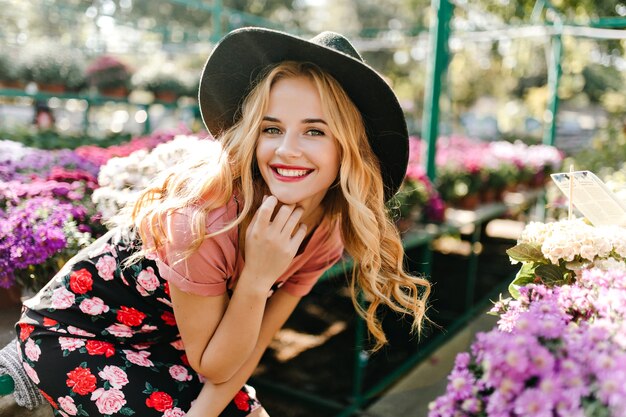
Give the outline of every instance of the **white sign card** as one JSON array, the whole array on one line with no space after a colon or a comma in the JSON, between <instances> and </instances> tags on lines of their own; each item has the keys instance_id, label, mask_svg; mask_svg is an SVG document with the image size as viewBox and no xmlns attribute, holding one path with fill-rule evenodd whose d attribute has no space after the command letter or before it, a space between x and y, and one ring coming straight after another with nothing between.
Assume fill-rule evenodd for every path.
<instances>
[{"instance_id":1,"label":"white sign card","mask_svg":"<svg viewBox=\"0 0 626 417\"><path fill-rule=\"evenodd\" d=\"M603 181L590 171L574 171L570 172L551 174L552 179L558 187L570 200L573 205L595 226L610 225L615 225L626 226L626 205L616 197L616 196L606 185ZM570 178L574 179L570 185Z\"/></svg>"}]
</instances>

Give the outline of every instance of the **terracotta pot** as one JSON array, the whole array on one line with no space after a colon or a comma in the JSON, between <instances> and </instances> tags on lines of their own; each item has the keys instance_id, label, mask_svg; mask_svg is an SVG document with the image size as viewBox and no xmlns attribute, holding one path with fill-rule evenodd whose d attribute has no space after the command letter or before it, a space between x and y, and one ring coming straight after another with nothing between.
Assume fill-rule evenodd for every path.
<instances>
[{"instance_id":1,"label":"terracotta pot","mask_svg":"<svg viewBox=\"0 0 626 417\"><path fill-rule=\"evenodd\" d=\"M468 194L457 201L456 205L459 209L468 210L474 210L479 206L480 200L479 195L477 194Z\"/></svg>"},{"instance_id":2,"label":"terracotta pot","mask_svg":"<svg viewBox=\"0 0 626 417\"><path fill-rule=\"evenodd\" d=\"M0 88L13 89L23 89L24 87L24 83L20 81L16 80L1 80L0 83Z\"/></svg>"},{"instance_id":3,"label":"terracotta pot","mask_svg":"<svg viewBox=\"0 0 626 417\"><path fill-rule=\"evenodd\" d=\"M40 92L55 94L59 94L67 92L66 91L66 87L62 84L38 84L38 88Z\"/></svg>"},{"instance_id":4,"label":"terracotta pot","mask_svg":"<svg viewBox=\"0 0 626 417\"><path fill-rule=\"evenodd\" d=\"M496 201L497 201L496 196L496 190L492 188L483 188L480 192L480 200L484 203L492 203Z\"/></svg>"},{"instance_id":5,"label":"terracotta pot","mask_svg":"<svg viewBox=\"0 0 626 417\"><path fill-rule=\"evenodd\" d=\"M99 91L102 96L114 98L125 98L128 96L129 92L127 87L123 86L116 86L118 87L114 87L100 88Z\"/></svg>"},{"instance_id":6,"label":"terracotta pot","mask_svg":"<svg viewBox=\"0 0 626 417\"><path fill-rule=\"evenodd\" d=\"M165 103L174 103L178 99L178 95L176 92L172 91L158 91L160 92L155 92L155 99L158 101Z\"/></svg>"}]
</instances>

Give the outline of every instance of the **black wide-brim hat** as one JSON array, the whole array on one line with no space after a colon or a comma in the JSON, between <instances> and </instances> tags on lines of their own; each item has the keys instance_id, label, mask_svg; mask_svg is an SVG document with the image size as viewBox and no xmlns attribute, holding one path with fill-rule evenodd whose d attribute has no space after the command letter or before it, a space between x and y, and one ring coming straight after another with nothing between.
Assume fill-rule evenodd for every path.
<instances>
[{"instance_id":1,"label":"black wide-brim hat","mask_svg":"<svg viewBox=\"0 0 626 417\"><path fill-rule=\"evenodd\" d=\"M323 32L309 41L283 32L263 28L249 27L230 32L216 45L206 63L202 73L199 90L199 104L202 117L209 132L217 139L226 130L234 125L244 99L252 89L259 76L270 66L285 61L300 61L314 63L337 80L362 114L369 143L379 160L385 191L385 201L396 193L404 178L408 162L408 134L404 114L392 89L378 73L364 62L360 55L344 36L331 32Z\"/></svg>"}]
</instances>

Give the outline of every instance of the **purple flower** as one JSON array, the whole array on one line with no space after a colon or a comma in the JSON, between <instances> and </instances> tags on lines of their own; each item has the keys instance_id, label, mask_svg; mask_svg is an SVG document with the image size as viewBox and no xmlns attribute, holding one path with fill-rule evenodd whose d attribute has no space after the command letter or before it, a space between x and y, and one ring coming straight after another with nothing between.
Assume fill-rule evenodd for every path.
<instances>
[{"instance_id":1,"label":"purple flower","mask_svg":"<svg viewBox=\"0 0 626 417\"><path fill-rule=\"evenodd\" d=\"M39 197L27 201L23 204L10 209L0 219L0 283L7 285L14 281L14 274L16 270L25 269L32 265L39 265L66 246L66 239L63 227L65 223L71 216L71 205L58 203L55 199Z\"/></svg>"}]
</instances>

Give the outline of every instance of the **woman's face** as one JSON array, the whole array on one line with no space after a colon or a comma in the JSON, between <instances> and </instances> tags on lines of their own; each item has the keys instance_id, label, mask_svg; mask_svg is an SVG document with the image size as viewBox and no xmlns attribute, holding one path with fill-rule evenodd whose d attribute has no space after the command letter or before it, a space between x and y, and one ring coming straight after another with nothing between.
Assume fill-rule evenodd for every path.
<instances>
[{"instance_id":1,"label":"woman's face","mask_svg":"<svg viewBox=\"0 0 626 417\"><path fill-rule=\"evenodd\" d=\"M284 204L295 204L305 209L303 219L310 218L315 213L327 191L338 175L340 160L338 143L329 128L327 115L323 111L319 94L315 85L311 79L302 76L298 77L281 79L274 84L270 92L268 109L263 117L256 150L257 163L261 174L273 195Z\"/></svg>"}]
</instances>

